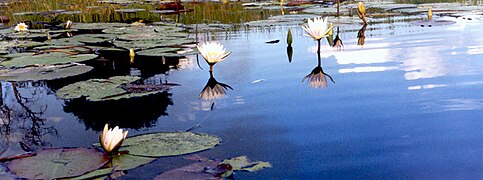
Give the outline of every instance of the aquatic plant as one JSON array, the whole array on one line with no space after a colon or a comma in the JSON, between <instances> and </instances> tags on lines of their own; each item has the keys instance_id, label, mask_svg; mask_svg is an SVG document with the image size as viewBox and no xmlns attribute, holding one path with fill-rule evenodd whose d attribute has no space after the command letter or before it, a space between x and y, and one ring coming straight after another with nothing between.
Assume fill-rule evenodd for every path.
<instances>
[{"instance_id":1,"label":"aquatic plant","mask_svg":"<svg viewBox=\"0 0 483 180\"><path fill-rule=\"evenodd\" d=\"M210 66L210 71L212 71L212 66L218 62L223 61L227 56L231 54L231 52L227 52L223 45L218 42L206 42L199 45L197 47L203 57Z\"/></svg>"},{"instance_id":2,"label":"aquatic plant","mask_svg":"<svg viewBox=\"0 0 483 180\"><path fill-rule=\"evenodd\" d=\"M20 23L16 25L14 29L15 31L20 32L24 32L28 31L28 25L27 25L24 23Z\"/></svg>"},{"instance_id":3,"label":"aquatic plant","mask_svg":"<svg viewBox=\"0 0 483 180\"><path fill-rule=\"evenodd\" d=\"M109 154L116 153L117 151L120 147L123 141L126 137L128 133L128 130L124 131L117 126L115 128L111 129L108 128L108 124L107 123L104 127L103 133L100 136L100 142L101 146L103 149L105 154Z\"/></svg>"},{"instance_id":4,"label":"aquatic plant","mask_svg":"<svg viewBox=\"0 0 483 180\"><path fill-rule=\"evenodd\" d=\"M301 27L308 33L309 37L310 36L315 40L317 40L318 44L318 49L317 53L320 53L320 41L323 37L327 37L331 31L333 27L329 24L328 19L328 17L323 18L321 17L315 17L312 21L309 17L307 24Z\"/></svg>"},{"instance_id":5,"label":"aquatic plant","mask_svg":"<svg viewBox=\"0 0 483 180\"><path fill-rule=\"evenodd\" d=\"M365 15L366 11L363 3L361 2L358 3L358 8L357 13L359 18L363 20L364 24L367 24L367 21Z\"/></svg>"}]
</instances>

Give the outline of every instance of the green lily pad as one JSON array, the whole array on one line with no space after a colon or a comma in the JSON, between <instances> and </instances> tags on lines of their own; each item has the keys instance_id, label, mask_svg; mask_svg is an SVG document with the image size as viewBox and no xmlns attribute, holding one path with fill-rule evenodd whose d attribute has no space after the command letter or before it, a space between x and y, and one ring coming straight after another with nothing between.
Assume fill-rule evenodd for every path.
<instances>
[{"instance_id":1,"label":"green lily pad","mask_svg":"<svg viewBox=\"0 0 483 180\"><path fill-rule=\"evenodd\" d=\"M76 39L72 38L62 38L60 39L54 39L45 41L48 45L55 46L81 46L85 44L80 42Z\"/></svg>"},{"instance_id":2,"label":"green lily pad","mask_svg":"<svg viewBox=\"0 0 483 180\"><path fill-rule=\"evenodd\" d=\"M108 167L102 168L74 178L72 178L72 180L91 179L97 177L104 176L111 173L113 171L120 171L133 169L143 165L148 164L157 159L155 158L145 157L129 155L130 154L123 154L121 155L117 155L112 157L112 160L110 164L109 162L110 167Z\"/></svg>"},{"instance_id":3,"label":"green lily pad","mask_svg":"<svg viewBox=\"0 0 483 180\"><path fill-rule=\"evenodd\" d=\"M182 49L183 48L156 48L154 49L150 49L137 52L136 53L137 55L146 56L163 56L164 54L168 54L168 52L171 52L171 54L176 54L176 51L178 51Z\"/></svg>"},{"instance_id":4,"label":"green lily pad","mask_svg":"<svg viewBox=\"0 0 483 180\"><path fill-rule=\"evenodd\" d=\"M176 39L176 37L174 36L165 36L160 33L148 33L144 34L128 34L120 35L119 38L120 40L131 41L143 41L160 40L169 40Z\"/></svg>"},{"instance_id":5,"label":"green lily pad","mask_svg":"<svg viewBox=\"0 0 483 180\"><path fill-rule=\"evenodd\" d=\"M188 38L176 38L178 39L164 40L143 41L115 41L114 44L115 46L126 49L132 49L137 50L154 48L159 47L180 46L186 44L191 44L195 42L194 39Z\"/></svg>"},{"instance_id":6,"label":"green lily pad","mask_svg":"<svg viewBox=\"0 0 483 180\"><path fill-rule=\"evenodd\" d=\"M221 164L230 164L232 168L233 171L250 171L250 172L259 170L265 168L272 167L270 163L266 162L259 161L257 162L250 162L247 158L246 156L241 156L239 157L233 158L222 161Z\"/></svg>"},{"instance_id":7,"label":"green lily pad","mask_svg":"<svg viewBox=\"0 0 483 180\"><path fill-rule=\"evenodd\" d=\"M152 94L161 92L166 89L161 89L149 92L140 92L142 93L128 92L127 90L123 89L121 85L128 84L140 79L139 77L125 76L116 76L108 79L92 79L71 84L61 88L56 92L57 96L63 99L73 99L83 97L90 101L94 101L115 100L134 97L139 97Z\"/></svg>"},{"instance_id":8,"label":"green lily pad","mask_svg":"<svg viewBox=\"0 0 483 180\"><path fill-rule=\"evenodd\" d=\"M30 55L18 57L1 62L0 65L2 65L8 68L32 66L33 65L48 65L65 64L73 62L81 62L94 59L98 56L94 54L86 54L70 55L65 53L55 52L54 53L50 53L35 55Z\"/></svg>"},{"instance_id":9,"label":"green lily pad","mask_svg":"<svg viewBox=\"0 0 483 180\"><path fill-rule=\"evenodd\" d=\"M30 67L8 70L9 69L0 70L0 80L9 81L31 81L46 80L50 80L68 77L83 74L92 70L93 67L81 64L69 64L67 65L56 65L50 66Z\"/></svg>"},{"instance_id":10,"label":"green lily pad","mask_svg":"<svg viewBox=\"0 0 483 180\"><path fill-rule=\"evenodd\" d=\"M171 33L175 32L184 31L185 29L180 27L172 26L129 26L127 27L122 27L112 28L106 29L102 31L103 33L114 34L132 34L151 33Z\"/></svg>"},{"instance_id":11,"label":"green lily pad","mask_svg":"<svg viewBox=\"0 0 483 180\"><path fill-rule=\"evenodd\" d=\"M13 33L5 34L5 37L9 39L47 39L48 37L47 32L43 33L39 33L25 32L15 32ZM53 38L59 37L62 34L50 34L50 37Z\"/></svg>"},{"instance_id":12,"label":"green lily pad","mask_svg":"<svg viewBox=\"0 0 483 180\"><path fill-rule=\"evenodd\" d=\"M96 44L114 40L116 37L115 35L107 34L80 34L82 35L77 35L72 37L73 40L78 41L82 43L89 44Z\"/></svg>"},{"instance_id":13,"label":"green lily pad","mask_svg":"<svg viewBox=\"0 0 483 180\"><path fill-rule=\"evenodd\" d=\"M29 48L41 46L46 44L44 43L43 43L32 41L0 41L0 49L17 48Z\"/></svg>"},{"instance_id":14,"label":"green lily pad","mask_svg":"<svg viewBox=\"0 0 483 180\"><path fill-rule=\"evenodd\" d=\"M74 23L72 27L72 29L85 30L102 30L111 28L116 27L121 27L130 26L129 24L123 23Z\"/></svg>"},{"instance_id":15,"label":"green lily pad","mask_svg":"<svg viewBox=\"0 0 483 180\"><path fill-rule=\"evenodd\" d=\"M147 10L145 9L118 9L114 10L115 12L122 13L132 13L143 12Z\"/></svg>"},{"instance_id":16,"label":"green lily pad","mask_svg":"<svg viewBox=\"0 0 483 180\"><path fill-rule=\"evenodd\" d=\"M173 156L187 154L201 151L213 148L220 143L220 139L218 137L205 134L198 134L190 132L159 132L161 133L148 134L126 138L123 142L120 150L125 150L129 151L129 154L134 155L150 157L154 157Z\"/></svg>"},{"instance_id":17,"label":"green lily pad","mask_svg":"<svg viewBox=\"0 0 483 180\"><path fill-rule=\"evenodd\" d=\"M104 154L96 149L88 148L74 148L70 149L64 148L59 148L55 149L44 149L37 152L35 156L13 160L8 164L8 168L18 176L22 178L31 179L51 179L64 178L78 176L91 171L98 169L108 162L108 158L103 155Z\"/></svg>"}]
</instances>

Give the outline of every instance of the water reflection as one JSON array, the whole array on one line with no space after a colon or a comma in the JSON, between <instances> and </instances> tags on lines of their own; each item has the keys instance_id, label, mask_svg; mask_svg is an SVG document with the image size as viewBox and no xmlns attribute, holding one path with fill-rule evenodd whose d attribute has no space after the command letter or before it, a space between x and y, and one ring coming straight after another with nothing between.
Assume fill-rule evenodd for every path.
<instances>
[{"instance_id":1,"label":"water reflection","mask_svg":"<svg viewBox=\"0 0 483 180\"><path fill-rule=\"evenodd\" d=\"M343 47L344 46L342 41L339 36L339 27L337 27L337 30L335 40L334 38L332 46L335 48L337 49L335 50L341 51Z\"/></svg>"},{"instance_id":2,"label":"water reflection","mask_svg":"<svg viewBox=\"0 0 483 180\"><path fill-rule=\"evenodd\" d=\"M363 46L365 42L365 34L364 34L366 30L367 24L364 24L362 28L358 31L358 36L357 34L358 41L357 45Z\"/></svg>"},{"instance_id":3,"label":"water reflection","mask_svg":"<svg viewBox=\"0 0 483 180\"><path fill-rule=\"evenodd\" d=\"M321 64L321 60L320 53L316 53L318 54L318 66L314 68L311 72L311 73L304 77L305 78L301 81L305 81L307 78L307 81L310 87L317 88L323 88L328 87L326 76L329 77L332 82L335 83L335 82L331 76L323 71Z\"/></svg>"},{"instance_id":4,"label":"water reflection","mask_svg":"<svg viewBox=\"0 0 483 180\"><path fill-rule=\"evenodd\" d=\"M287 48L287 55L289 63L293 62L292 61L293 53L293 47L290 45L288 45Z\"/></svg>"},{"instance_id":5,"label":"water reflection","mask_svg":"<svg viewBox=\"0 0 483 180\"><path fill-rule=\"evenodd\" d=\"M19 150L29 151L51 146L49 139L52 137L57 136L58 132L54 127L46 124L47 120L44 116L44 114L48 108L44 99L45 95L51 93L50 89L45 88L45 84L41 83L23 82L25 83L14 83L0 82L0 134L1 138L0 142L8 146L16 144L13 148ZM1 151L6 151L5 149Z\"/></svg>"},{"instance_id":6,"label":"water reflection","mask_svg":"<svg viewBox=\"0 0 483 180\"><path fill-rule=\"evenodd\" d=\"M124 99L112 101L108 101L94 102L88 101L83 98L75 99L65 102L64 111L68 113L72 113L80 119L85 125L87 129L92 129L98 131L102 130L105 124L109 124L114 126L118 126L122 128L130 128L137 129L147 127L151 127L155 125L157 119L161 116L166 116L168 115L166 111L168 106L173 104L171 98L170 99L171 94L167 92L164 92L155 94L136 98Z\"/></svg>"},{"instance_id":7,"label":"water reflection","mask_svg":"<svg viewBox=\"0 0 483 180\"><path fill-rule=\"evenodd\" d=\"M230 86L226 84L218 82L214 77L212 71L210 71L210 77L207 83L199 95L199 98L203 100L211 100L218 99L224 97L227 93L225 91L229 89L232 90L234 89ZM211 65L210 68L211 70Z\"/></svg>"}]
</instances>

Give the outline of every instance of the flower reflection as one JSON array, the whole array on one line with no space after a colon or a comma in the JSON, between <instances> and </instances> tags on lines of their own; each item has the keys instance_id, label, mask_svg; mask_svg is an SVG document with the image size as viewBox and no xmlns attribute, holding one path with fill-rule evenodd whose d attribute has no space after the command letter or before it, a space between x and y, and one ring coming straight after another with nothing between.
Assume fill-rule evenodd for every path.
<instances>
[{"instance_id":1,"label":"flower reflection","mask_svg":"<svg viewBox=\"0 0 483 180\"><path fill-rule=\"evenodd\" d=\"M358 37L358 43L357 45L363 46L365 42L365 33L364 35L367 25L366 23L358 32L357 39Z\"/></svg>"},{"instance_id":2,"label":"flower reflection","mask_svg":"<svg viewBox=\"0 0 483 180\"><path fill-rule=\"evenodd\" d=\"M213 74L211 70L210 73L210 77L207 83L199 95L199 98L205 100L212 100L221 98L225 96L226 94L226 90L229 89L233 90L233 88L226 84L218 82L213 76Z\"/></svg>"},{"instance_id":3,"label":"flower reflection","mask_svg":"<svg viewBox=\"0 0 483 180\"><path fill-rule=\"evenodd\" d=\"M307 81L310 87L317 88L323 88L328 87L328 86L326 77L327 75L334 84L335 82L331 76L323 71L321 64L321 60L320 53L316 53L318 54L318 66L313 69L309 75L305 76L303 80L301 81L305 81L307 78Z\"/></svg>"},{"instance_id":4,"label":"flower reflection","mask_svg":"<svg viewBox=\"0 0 483 180\"><path fill-rule=\"evenodd\" d=\"M341 49L342 51L343 45L341 38L340 40L339 33L339 27L337 27L337 33L332 45L333 47L340 51Z\"/></svg>"}]
</instances>

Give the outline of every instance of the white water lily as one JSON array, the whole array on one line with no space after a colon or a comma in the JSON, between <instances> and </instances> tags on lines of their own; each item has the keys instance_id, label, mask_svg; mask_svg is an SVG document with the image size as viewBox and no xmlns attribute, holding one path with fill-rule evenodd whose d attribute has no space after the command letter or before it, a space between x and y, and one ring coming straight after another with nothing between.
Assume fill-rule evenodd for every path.
<instances>
[{"instance_id":1,"label":"white water lily","mask_svg":"<svg viewBox=\"0 0 483 180\"><path fill-rule=\"evenodd\" d=\"M65 23L65 29L71 29L71 28L73 24L73 22L69 20Z\"/></svg>"},{"instance_id":2,"label":"white water lily","mask_svg":"<svg viewBox=\"0 0 483 180\"><path fill-rule=\"evenodd\" d=\"M102 133L100 136L100 142L101 146L106 154L109 154L118 150L122 143L122 142L126 137L128 133L128 131L124 131L117 126L113 129L109 129L108 124L106 124Z\"/></svg>"},{"instance_id":3,"label":"white water lily","mask_svg":"<svg viewBox=\"0 0 483 180\"><path fill-rule=\"evenodd\" d=\"M316 40L319 40L324 37L328 36L332 28L329 23L327 17L324 18L320 17L316 17L312 20L313 19L308 19L308 21L306 25L302 26L302 27L308 34L309 35Z\"/></svg>"},{"instance_id":4,"label":"white water lily","mask_svg":"<svg viewBox=\"0 0 483 180\"><path fill-rule=\"evenodd\" d=\"M16 25L14 29L16 31L20 32L24 31L28 31L28 26L24 23L20 23Z\"/></svg>"},{"instance_id":5,"label":"white water lily","mask_svg":"<svg viewBox=\"0 0 483 180\"><path fill-rule=\"evenodd\" d=\"M218 62L223 61L227 56L231 54L231 52L227 52L223 45L218 42L207 42L197 46L198 49L203 57L208 63L208 64L213 65Z\"/></svg>"}]
</instances>

